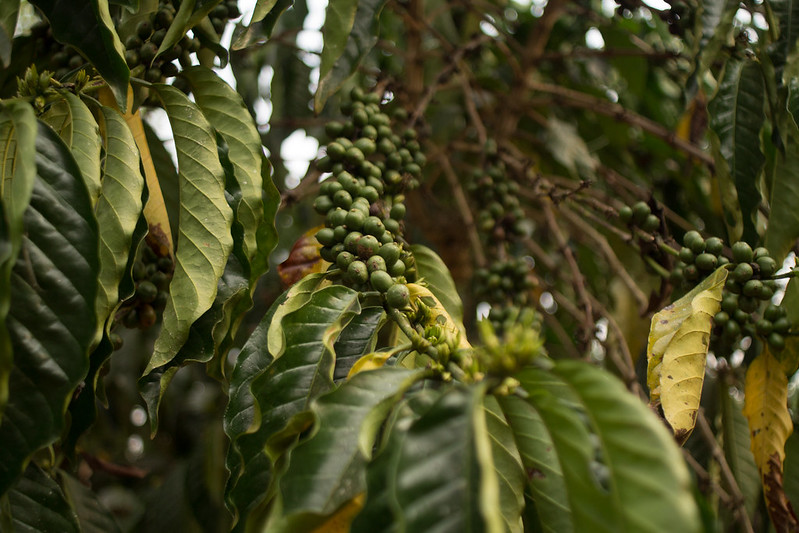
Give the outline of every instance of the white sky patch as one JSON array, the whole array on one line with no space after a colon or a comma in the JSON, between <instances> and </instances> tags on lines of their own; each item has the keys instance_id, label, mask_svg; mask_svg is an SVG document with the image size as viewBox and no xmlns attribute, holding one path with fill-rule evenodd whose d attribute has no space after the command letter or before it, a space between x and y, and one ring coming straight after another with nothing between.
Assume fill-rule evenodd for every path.
<instances>
[{"instance_id":1,"label":"white sky patch","mask_svg":"<svg viewBox=\"0 0 799 533\"><path fill-rule=\"evenodd\" d=\"M476 307L476 314L477 320L481 320L487 318L489 314L491 309L491 305L487 302L479 302Z\"/></svg>"},{"instance_id":2,"label":"white sky patch","mask_svg":"<svg viewBox=\"0 0 799 533\"><path fill-rule=\"evenodd\" d=\"M281 156L290 175L286 179L286 187L291 188L296 187L307 171L310 161L316 157L319 149L319 142L313 137L307 136L305 130L300 129L295 131L281 144Z\"/></svg>"},{"instance_id":3,"label":"white sky patch","mask_svg":"<svg viewBox=\"0 0 799 533\"><path fill-rule=\"evenodd\" d=\"M169 120L165 110L161 108L142 108L143 117L163 143L165 148L170 155L176 168L178 168L177 156L174 138Z\"/></svg>"},{"instance_id":4,"label":"white sky patch","mask_svg":"<svg viewBox=\"0 0 799 533\"><path fill-rule=\"evenodd\" d=\"M596 27L592 27L585 33L586 46L589 48L599 50L604 49L605 43L601 33Z\"/></svg>"},{"instance_id":5,"label":"white sky patch","mask_svg":"<svg viewBox=\"0 0 799 533\"><path fill-rule=\"evenodd\" d=\"M553 295L549 292L543 292L541 295L539 300L540 304L545 311L550 314L554 314L557 310L558 306L554 299Z\"/></svg>"},{"instance_id":6,"label":"white sky patch","mask_svg":"<svg viewBox=\"0 0 799 533\"><path fill-rule=\"evenodd\" d=\"M498 37L499 33L496 28L492 24L487 21L482 20L479 25L482 32L487 35L494 38Z\"/></svg>"},{"instance_id":7,"label":"white sky patch","mask_svg":"<svg viewBox=\"0 0 799 533\"><path fill-rule=\"evenodd\" d=\"M672 7L668 3L663 0L643 0L643 3L652 8L661 11L668 10Z\"/></svg>"}]
</instances>

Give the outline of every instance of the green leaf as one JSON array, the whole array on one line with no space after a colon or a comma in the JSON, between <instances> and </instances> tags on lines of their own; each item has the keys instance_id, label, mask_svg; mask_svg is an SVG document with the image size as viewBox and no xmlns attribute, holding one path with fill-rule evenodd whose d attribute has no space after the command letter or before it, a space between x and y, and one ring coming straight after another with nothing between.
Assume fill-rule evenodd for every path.
<instances>
[{"instance_id":1,"label":"green leaf","mask_svg":"<svg viewBox=\"0 0 799 533\"><path fill-rule=\"evenodd\" d=\"M694 55L697 59L695 69L691 76L690 84L694 85L703 77L708 68L716 59L721 48L728 42L733 25L734 16L739 6L735 0L707 0L700 5L699 17L700 35L697 43L694 47Z\"/></svg>"},{"instance_id":2,"label":"green leaf","mask_svg":"<svg viewBox=\"0 0 799 533\"><path fill-rule=\"evenodd\" d=\"M238 522L240 510L246 516L249 507L257 503L259 498L265 495L262 488L268 486L271 475L271 465L263 452L263 442L257 438L251 438L250 434L256 431L260 425L260 412L257 408L251 388L253 380L263 372L273 360L267 349L266 339L269 327L276 310L286 299L289 294L283 293L271 306L250 336L237 357L230 381L229 398L223 421L223 428L230 441L226 459L226 467L230 473L225 490L225 500L234 517L234 524ZM263 460L257 468L253 468L253 462L260 458ZM249 470L243 471L244 465L249 465Z\"/></svg>"},{"instance_id":3,"label":"green leaf","mask_svg":"<svg viewBox=\"0 0 799 533\"><path fill-rule=\"evenodd\" d=\"M382 307L376 306L374 307L365 307L359 315L353 319L341 333L334 346L336 357L334 376L334 381L338 382L346 378L353 365L361 357L373 350L376 342L376 335L385 318L385 313Z\"/></svg>"},{"instance_id":4,"label":"green leaf","mask_svg":"<svg viewBox=\"0 0 799 533\"><path fill-rule=\"evenodd\" d=\"M171 49L183 38L187 31L200 23L211 11L215 7L219 4L219 0L185 0L181 2L172 24L168 27L167 32L157 52L156 57Z\"/></svg>"},{"instance_id":5,"label":"green leaf","mask_svg":"<svg viewBox=\"0 0 799 533\"><path fill-rule=\"evenodd\" d=\"M342 286L330 286L312 293L302 306L280 317L281 309L291 302L293 295L290 291L287 300L275 309L271 321L272 325L279 320L287 340L287 347L284 353L256 376L249 378L250 372L234 373L233 382L238 384L237 401L245 405L248 400L244 387L248 387L254 400L252 418L248 415L234 421L229 408L227 417L232 422L228 430L239 431L248 423L247 434L238 438L237 442L242 461L236 487L229 487L229 498L239 513L238 527L244 527L248 513L266 497L266 485L257 485L253 480L269 481L272 463L277 457L268 454L265 448L270 437L283 430L295 415L305 411L312 400L332 388L332 372L334 361L333 344L340 332L360 309L356 292ZM259 328L258 351L252 355L255 366L274 356L270 349L264 353L264 330ZM312 286L315 280L311 279L306 286ZM253 369L248 364L243 370Z\"/></svg>"},{"instance_id":6,"label":"green leaf","mask_svg":"<svg viewBox=\"0 0 799 533\"><path fill-rule=\"evenodd\" d=\"M46 531L50 531L62 533L81 532L75 512L70 506L58 484L35 464L30 464L14 488L7 495L7 505L2 505L3 509L0 509L0 523L10 523L11 531L23 533L34 533Z\"/></svg>"},{"instance_id":7,"label":"green leaf","mask_svg":"<svg viewBox=\"0 0 799 533\"><path fill-rule=\"evenodd\" d=\"M101 229L100 238L100 289L97 300L97 315L100 320L105 321L120 300L119 285L124 276L133 242L133 235L143 207L142 199L145 183L139 164L140 156L134 139L123 117L115 109L101 105L100 112L103 124L103 143L106 155L104 160L102 186L96 209L98 224Z\"/></svg>"},{"instance_id":8,"label":"green leaf","mask_svg":"<svg viewBox=\"0 0 799 533\"><path fill-rule=\"evenodd\" d=\"M528 396L527 401L539 414L550 434L567 489L574 531L609 532L625 531L646 532L676 531L696 532L700 530L699 516L690 488L690 478L677 446L662 423L641 401L629 394L620 381L604 371L579 361L563 360L554 363L550 370L526 369L516 376Z\"/></svg>"},{"instance_id":9,"label":"green leaf","mask_svg":"<svg viewBox=\"0 0 799 533\"><path fill-rule=\"evenodd\" d=\"M282 326L282 320L288 314L299 309L306 304L324 281L324 273L318 273L307 276L298 282L289 289L286 301L276 310L275 315L269 327L267 342L269 353L276 358L282 355L286 346L286 340L284 328Z\"/></svg>"},{"instance_id":10,"label":"green leaf","mask_svg":"<svg viewBox=\"0 0 799 533\"><path fill-rule=\"evenodd\" d=\"M251 21L252 24L259 22L268 14L274 9L280 0L258 0L254 8L253 15Z\"/></svg>"},{"instance_id":11,"label":"green leaf","mask_svg":"<svg viewBox=\"0 0 799 533\"><path fill-rule=\"evenodd\" d=\"M11 374L9 399L0 429L0 494L6 491L23 469L31 454L57 439L63 430L66 406L75 389L85 376L89 365L88 353L96 331L95 307L98 275L98 230L90 200L75 161L61 139L49 126L40 122L35 146L37 177L29 206L25 214L25 236L21 253L12 273L11 284L11 310L6 320L14 353L14 366Z\"/></svg>"},{"instance_id":12,"label":"green leaf","mask_svg":"<svg viewBox=\"0 0 799 533\"><path fill-rule=\"evenodd\" d=\"M463 321L463 305L458 293L456 286L448 268L441 258L431 249L423 245L411 245L411 250L413 254L417 269L417 275L424 280L427 286L455 321L460 325Z\"/></svg>"},{"instance_id":13,"label":"green leaf","mask_svg":"<svg viewBox=\"0 0 799 533\"><path fill-rule=\"evenodd\" d=\"M400 519L408 531L433 531L448 532L477 531L503 531L502 520L499 509L499 490L482 403L484 390L481 386L467 387L456 386L451 388L423 415L411 425L396 458L396 498Z\"/></svg>"},{"instance_id":14,"label":"green leaf","mask_svg":"<svg viewBox=\"0 0 799 533\"><path fill-rule=\"evenodd\" d=\"M488 435L491 440L493 458L499 484L499 495L500 509L505 526L505 530L511 533L520 533L524 530L521 518L524 506L524 489L526 482L525 469L514 439L514 435L508 424L497 400L494 396L486 396L483 403L487 423Z\"/></svg>"},{"instance_id":15,"label":"green leaf","mask_svg":"<svg viewBox=\"0 0 799 533\"><path fill-rule=\"evenodd\" d=\"M0 247L0 420L8 398L9 377L13 363L12 349L6 322L11 300L11 272L20 251L24 230L23 217L30 200L34 184L36 169L35 157L36 121L34 111L30 105L21 101L12 100L0 103L0 143L2 151L0 182L0 201L3 205L2 213L3 243Z\"/></svg>"},{"instance_id":16,"label":"green leaf","mask_svg":"<svg viewBox=\"0 0 799 533\"><path fill-rule=\"evenodd\" d=\"M723 289L729 271L723 265L683 297L661 310L652 317L647 349L647 381L650 391L650 406L662 406L665 419L670 425L678 442L684 444L694 427L704 381L706 361L714 315L720 310Z\"/></svg>"},{"instance_id":17,"label":"green leaf","mask_svg":"<svg viewBox=\"0 0 799 533\"><path fill-rule=\"evenodd\" d=\"M10 66L11 60L12 40L14 36L19 10L19 0L8 0L0 4L0 63L6 66Z\"/></svg>"},{"instance_id":18,"label":"green leaf","mask_svg":"<svg viewBox=\"0 0 799 533\"><path fill-rule=\"evenodd\" d=\"M118 533L120 529L110 512L98 499L97 495L88 487L75 478L62 471L58 473L64 494L77 517L81 533Z\"/></svg>"},{"instance_id":19,"label":"green leaf","mask_svg":"<svg viewBox=\"0 0 799 533\"><path fill-rule=\"evenodd\" d=\"M799 128L793 120L786 120L784 127L784 149L776 152L770 196L770 209L768 225L765 236L765 245L774 259L780 265L799 236L799 211L795 208L799 200ZM790 88L794 99L798 93L795 87Z\"/></svg>"},{"instance_id":20,"label":"green leaf","mask_svg":"<svg viewBox=\"0 0 799 533\"><path fill-rule=\"evenodd\" d=\"M735 242L742 237L749 242L756 242L758 237L754 226L761 197L757 183L766 158L760 150L759 135L765 118L763 97L764 87L762 73L757 62L729 60L727 64L718 91L708 105L711 129L716 135L711 137L716 173L721 191L730 190L730 194L721 193L730 242Z\"/></svg>"},{"instance_id":21,"label":"green leaf","mask_svg":"<svg viewBox=\"0 0 799 533\"><path fill-rule=\"evenodd\" d=\"M351 533L375 533L383 531L395 531L404 525L399 516L399 508L396 496L397 461L409 428L418 418L430 408L441 395L441 391L429 387L408 393L386 422L380 449L367 467L367 499L362 510L352 523Z\"/></svg>"},{"instance_id":22,"label":"green leaf","mask_svg":"<svg viewBox=\"0 0 799 533\"><path fill-rule=\"evenodd\" d=\"M170 296L165 310L161 332L155 342L154 352L144 372L145 378L156 369L163 367L173 359L188 338L191 325L211 307L216 295L218 281L222 275L233 245L231 233L233 213L225 198L225 175L217 154L216 141L211 127L197 106L178 90L158 83L155 88L163 102L172 126L180 171L180 222L174 276L170 286ZM168 379L162 375L160 392L148 399L152 430L156 430L158 404Z\"/></svg>"},{"instance_id":23,"label":"green leaf","mask_svg":"<svg viewBox=\"0 0 799 533\"><path fill-rule=\"evenodd\" d=\"M388 412L399 400L408 388L426 375L425 370L407 370L394 367L386 367L358 374L331 392L320 397L310 405L317 421L310 436L292 451L288 469L279 482L283 516L274 527L274 531L290 531L309 530L365 489L365 464L371 454L377 432Z\"/></svg>"},{"instance_id":24,"label":"green leaf","mask_svg":"<svg viewBox=\"0 0 799 533\"><path fill-rule=\"evenodd\" d=\"M252 118L239 94L220 78L210 69L198 66L184 70L181 75L189 81L197 104L214 128L225 141L239 191L234 208L237 219L242 225L244 230L243 251L250 262L259 254L256 233L261 225L265 224L262 194L263 187L262 172L262 150L260 137ZM264 272L253 272L254 279Z\"/></svg>"},{"instance_id":25,"label":"green leaf","mask_svg":"<svg viewBox=\"0 0 799 533\"><path fill-rule=\"evenodd\" d=\"M51 25L54 37L60 42L71 45L89 60L109 85L113 92L120 109L127 109L127 98L130 73L124 58L125 49L116 32L109 11L107 0L31 0L32 4L41 9Z\"/></svg>"},{"instance_id":26,"label":"green leaf","mask_svg":"<svg viewBox=\"0 0 799 533\"><path fill-rule=\"evenodd\" d=\"M792 0L770 0L766 3L777 20L778 26L778 36L777 40L768 46L768 52L774 67L778 86L783 85L783 69L788 61L789 57L796 47L797 41L799 38L799 2Z\"/></svg>"},{"instance_id":27,"label":"green leaf","mask_svg":"<svg viewBox=\"0 0 799 533\"><path fill-rule=\"evenodd\" d=\"M546 425L536 410L521 398L515 396L499 397L500 405L513 433L514 440L521 457L529 491L533 499L528 505L534 506L542 531L554 533L569 533L575 531L567 486L559 462L558 454ZM526 528L532 528L534 524L525 523Z\"/></svg>"},{"instance_id":28,"label":"green leaf","mask_svg":"<svg viewBox=\"0 0 799 533\"><path fill-rule=\"evenodd\" d=\"M263 220L256 231L257 253L251 260L251 274L253 278L268 271L269 267L268 259L278 243L278 235L275 225L276 215L282 201L281 196L271 176L272 168L267 158L262 154L262 164L261 168L262 176Z\"/></svg>"},{"instance_id":29,"label":"green leaf","mask_svg":"<svg viewBox=\"0 0 799 533\"><path fill-rule=\"evenodd\" d=\"M725 383L720 387L721 415L724 454L728 464L743 495L748 517L754 517L760 496L760 477L750 447L749 428L740 404L729 392L729 388Z\"/></svg>"},{"instance_id":30,"label":"green leaf","mask_svg":"<svg viewBox=\"0 0 799 533\"><path fill-rule=\"evenodd\" d=\"M355 72L363 59L371 50L377 41L379 14L387 0L346 0L346 5L342 2L332 2L328 4L327 16L334 15L339 24L326 23L323 30L324 44L321 61L319 82L314 100L314 109L320 113L328 98L339 89L344 82Z\"/></svg>"},{"instance_id":31,"label":"green leaf","mask_svg":"<svg viewBox=\"0 0 799 533\"><path fill-rule=\"evenodd\" d=\"M53 127L71 150L88 188L90 197L94 205L100 193L101 183L101 170L100 165L101 143L99 127L87 106L74 94L65 91L60 94L64 99L57 102L43 115L42 119Z\"/></svg>"}]
</instances>

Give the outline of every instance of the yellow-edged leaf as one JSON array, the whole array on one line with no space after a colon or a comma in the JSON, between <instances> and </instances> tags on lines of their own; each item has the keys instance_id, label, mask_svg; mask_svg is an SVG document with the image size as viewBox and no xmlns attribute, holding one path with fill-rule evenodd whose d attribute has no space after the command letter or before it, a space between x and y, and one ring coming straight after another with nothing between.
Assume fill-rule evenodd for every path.
<instances>
[{"instance_id":1,"label":"yellow-edged leaf","mask_svg":"<svg viewBox=\"0 0 799 533\"><path fill-rule=\"evenodd\" d=\"M160 255L167 255L172 256L174 250L172 233L160 184L146 138L140 112L131 113L133 101L132 90L129 86L128 99L128 108L123 115L139 150L148 190L148 199L143 209L144 216L148 223L150 233L155 239L158 245L162 247ZM99 100L104 105L118 109L114 96L110 89L104 88L98 91Z\"/></svg>"},{"instance_id":2,"label":"yellow-edged leaf","mask_svg":"<svg viewBox=\"0 0 799 533\"><path fill-rule=\"evenodd\" d=\"M364 504L365 494L361 493L343 505L321 525L311 531L311 533L346 533L350 531L350 527L355 517L361 510Z\"/></svg>"},{"instance_id":3,"label":"yellow-edged leaf","mask_svg":"<svg viewBox=\"0 0 799 533\"><path fill-rule=\"evenodd\" d=\"M420 301L431 309L429 324L437 323L449 332L453 339L457 339L455 346L459 348L471 349L471 345L463 332L463 325L453 319L440 302L427 287L417 284L411 283L407 285L409 290L411 303Z\"/></svg>"},{"instance_id":4,"label":"yellow-edged leaf","mask_svg":"<svg viewBox=\"0 0 799 533\"><path fill-rule=\"evenodd\" d=\"M313 273L324 272L330 264L322 259L319 253L322 246L316 239L315 235L323 226L319 225L306 232L296 241L291 250L287 259L282 263L278 265L277 270L284 288L286 289L307 275Z\"/></svg>"},{"instance_id":5,"label":"yellow-edged leaf","mask_svg":"<svg viewBox=\"0 0 799 533\"><path fill-rule=\"evenodd\" d=\"M796 531L799 527L799 523L785 494L782 481L785 452L785 443L793 430L793 424L787 407L788 397L788 380L779 360L766 348L750 365L746 373L744 414L748 421L750 431L752 452L760 473L769 514L777 531Z\"/></svg>"},{"instance_id":6,"label":"yellow-edged leaf","mask_svg":"<svg viewBox=\"0 0 799 533\"><path fill-rule=\"evenodd\" d=\"M348 380L358 373L379 368L385 365L388 359L400 352L407 349L407 346L398 346L393 349L388 351L372 352L364 355L355 362L351 368L347 376Z\"/></svg>"},{"instance_id":7,"label":"yellow-edged leaf","mask_svg":"<svg viewBox=\"0 0 799 533\"><path fill-rule=\"evenodd\" d=\"M650 391L650 404L654 406L661 405L666 419L671 426L679 443L685 442L693 429L700 402L713 317L719 311L723 287L729 271L724 267L720 267L690 292L653 316L648 340L647 357L648 361L647 380Z\"/></svg>"}]
</instances>

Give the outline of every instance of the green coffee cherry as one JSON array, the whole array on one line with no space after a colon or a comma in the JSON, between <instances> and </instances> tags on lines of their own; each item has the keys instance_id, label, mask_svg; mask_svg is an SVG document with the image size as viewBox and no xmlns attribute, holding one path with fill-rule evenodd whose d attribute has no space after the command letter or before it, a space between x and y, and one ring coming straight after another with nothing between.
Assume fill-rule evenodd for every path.
<instances>
[{"instance_id":1,"label":"green coffee cherry","mask_svg":"<svg viewBox=\"0 0 799 533\"><path fill-rule=\"evenodd\" d=\"M755 262L758 266L760 270L760 276L767 278L772 276L777 270L777 264L775 260L769 256L763 256L756 258Z\"/></svg>"},{"instance_id":2,"label":"green coffee cherry","mask_svg":"<svg viewBox=\"0 0 799 533\"><path fill-rule=\"evenodd\" d=\"M736 282L740 283L744 283L750 279L753 275L753 270L751 266L748 262L742 262L737 265L735 269L732 273L732 277Z\"/></svg>"},{"instance_id":3,"label":"green coffee cherry","mask_svg":"<svg viewBox=\"0 0 799 533\"><path fill-rule=\"evenodd\" d=\"M333 197L333 201L334 205L348 210L352 204L352 197L350 193L345 190L340 190L335 193Z\"/></svg>"},{"instance_id":4,"label":"green coffee cherry","mask_svg":"<svg viewBox=\"0 0 799 533\"><path fill-rule=\"evenodd\" d=\"M369 279L369 275L367 267L365 263L358 260L354 260L349 265L347 269L347 278L352 283L365 283Z\"/></svg>"},{"instance_id":5,"label":"green coffee cherry","mask_svg":"<svg viewBox=\"0 0 799 533\"><path fill-rule=\"evenodd\" d=\"M746 296L753 297L758 297L761 293L763 286L762 281L754 279L749 279L744 285L742 289L742 293Z\"/></svg>"},{"instance_id":6,"label":"green coffee cherry","mask_svg":"<svg viewBox=\"0 0 799 533\"><path fill-rule=\"evenodd\" d=\"M330 228L322 228L317 232L316 237L317 241L324 246L333 246L336 242L335 237L334 230Z\"/></svg>"},{"instance_id":7,"label":"green coffee cherry","mask_svg":"<svg viewBox=\"0 0 799 533\"><path fill-rule=\"evenodd\" d=\"M728 313L733 313L738 307L738 298L739 298L737 294L725 294L722 300L721 305L722 310Z\"/></svg>"},{"instance_id":8,"label":"green coffee cherry","mask_svg":"<svg viewBox=\"0 0 799 533\"><path fill-rule=\"evenodd\" d=\"M785 347L785 341L784 336L775 331L768 335L767 340L769 347L773 350L777 352L782 351Z\"/></svg>"},{"instance_id":9,"label":"green coffee cherry","mask_svg":"<svg viewBox=\"0 0 799 533\"><path fill-rule=\"evenodd\" d=\"M681 261L687 265L693 264L695 259L695 255L692 250L688 247L682 247L679 253L679 257L680 261Z\"/></svg>"},{"instance_id":10,"label":"green coffee cherry","mask_svg":"<svg viewBox=\"0 0 799 533\"><path fill-rule=\"evenodd\" d=\"M381 245L377 239L372 235L364 235L357 241L356 252L359 257L366 259L377 253L378 250Z\"/></svg>"},{"instance_id":11,"label":"green coffee cherry","mask_svg":"<svg viewBox=\"0 0 799 533\"><path fill-rule=\"evenodd\" d=\"M394 281L389 273L385 271L381 270L376 270L370 273L370 282L373 288L378 291L382 292L386 292L394 285Z\"/></svg>"},{"instance_id":12,"label":"green coffee cherry","mask_svg":"<svg viewBox=\"0 0 799 533\"><path fill-rule=\"evenodd\" d=\"M705 242L705 251L710 254L718 256L723 252L724 247L723 242L720 238L716 237L709 237Z\"/></svg>"},{"instance_id":13,"label":"green coffee cherry","mask_svg":"<svg viewBox=\"0 0 799 533\"><path fill-rule=\"evenodd\" d=\"M633 212L631 207L625 205L621 208L620 208L618 213L620 219L624 224L628 224L632 220Z\"/></svg>"},{"instance_id":14,"label":"green coffee cherry","mask_svg":"<svg viewBox=\"0 0 799 533\"><path fill-rule=\"evenodd\" d=\"M150 303L154 301L158 293L158 289L155 284L149 281L141 281L138 285L136 289L136 298L145 303Z\"/></svg>"},{"instance_id":15,"label":"green coffee cherry","mask_svg":"<svg viewBox=\"0 0 799 533\"><path fill-rule=\"evenodd\" d=\"M683 238L683 242L684 246L688 247L693 251L696 249L702 249L697 253L701 253L704 249L704 240L699 232L692 230L686 233Z\"/></svg>"},{"instance_id":16,"label":"green coffee cherry","mask_svg":"<svg viewBox=\"0 0 799 533\"><path fill-rule=\"evenodd\" d=\"M397 309L403 309L409 304L410 298L410 292L406 285L398 283L391 286L386 292L386 302L388 306Z\"/></svg>"},{"instance_id":17,"label":"green coffee cherry","mask_svg":"<svg viewBox=\"0 0 799 533\"><path fill-rule=\"evenodd\" d=\"M737 263L750 263L753 259L753 252L749 244L743 241L739 241L732 245L733 260Z\"/></svg>"},{"instance_id":18,"label":"green coffee cherry","mask_svg":"<svg viewBox=\"0 0 799 533\"><path fill-rule=\"evenodd\" d=\"M696 258L695 263L697 267L701 270L706 271L710 271L715 270L718 262L717 258L715 255L708 253L700 253Z\"/></svg>"},{"instance_id":19,"label":"green coffee cherry","mask_svg":"<svg viewBox=\"0 0 799 533\"><path fill-rule=\"evenodd\" d=\"M760 304L759 300L755 297L749 296L744 295L739 297L739 309L747 313L753 313L759 308Z\"/></svg>"},{"instance_id":20,"label":"green coffee cherry","mask_svg":"<svg viewBox=\"0 0 799 533\"><path fill-rule=\"evenodd\" d=\"M351 263L357 258L351 253L347 251L341 251L336 257L336 264L342 271L346 271Z\"/></svg>"}]
</instances>

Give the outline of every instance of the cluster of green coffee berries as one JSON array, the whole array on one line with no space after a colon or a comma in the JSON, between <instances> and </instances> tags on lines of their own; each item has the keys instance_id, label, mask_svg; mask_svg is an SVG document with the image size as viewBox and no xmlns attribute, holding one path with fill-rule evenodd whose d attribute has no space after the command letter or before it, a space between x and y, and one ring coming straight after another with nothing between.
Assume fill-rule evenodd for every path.
<instances>
[{"instance_id":1,"label":"cluster of green coffee berries","mask_svg":"<svg viewBox=\"0 0 799 533\"><path fill-rule=\"evenodd\" d=\"M52 30L48 22L44 20L38 22L31 27L31 35L34 41L34 56L42 68L50 69L56 79L62 80L87 65L87 61L75 48L64 45L53 38ZM45 59L41 64L38 59Z\"/></svg>"},{"instance_id":2,"label":"cluster of green coffee berries","mask_svg":"<svg viewBox=\"0 0 799 533\"><path fill-rule=\"evenodd\" d=\"M531 267L525 259L517 257L493 262L489 268L477 269L475 273L475 294L480 298L490 303L492 307L488 317L496 331L503 331L502 325L510 318L515 317L519 314L520 310L532 304L530 297L534 282L530 275Z\"/></svg>"},{"instance_id":3,"label":"cluster of green coffee berries","mask_svg":"<svg viewBox=\"0 0 799 533\"><path fill-rule=\"evenodd\" d=\"M132 275L135 285L135 294L124 303L117 314L117 319L124 327L131 328L148 329L157 322L158 314L162 312L166 305L169 295L169 285L173 276L174 266L172 258L168 255L160 255L158 246L152 246L146 242L142 247L141 255L134 263L132 267Z\"/></svg>"},{"instance_id":4,"label":"cluster of green coffee berries","mask_svg":"<svg viewBox=\"0 0 799 533\"><path fill-rule=\"evenodd\" d=\"M660 227L660 218L652 212L651 208L646 202L640 201L631 206L624 206L619 209L619 217L622 222L632 228L638 228L647 233L653 233L658 231Z\"/></svg>"},{"instance_id":5,"label":"cluster of green coffee berries","mask_svg":"<svg viewBox=\"0 0 799 533\"><path fill-rule=\"evenodd\" d=\"M684 235L683 246L679 251L679 261L672 273L672 282L682 282L685 287L693 287L719 267L727 265L729 272L723 291L721 309L714 317L714 326L712 342L717 351L727 352L744 336L759 336L766 340L771 348L778 351L785 347L784 336L789 333L790 325L784 308L770 302L779 285L773 278L779 267L765 247L752 248L747 242L739 241L731 246L731 255L725 255L724 243L720 238L712 237L705 239L696 231L689 231Z\"/></svg>"},{"instance_id":6,"label":"cluster of green coffee berries","mask_svg":"<svg viewBox=\"0 0 799 533\"><path fill-rule=\"evenodd\" d=\"M160 83L167 77L172 77L178 74L178 67L172 62L178 58L182 66L187 67L191 65L191 59L190 54L199 50L201 46L199 39L195 37L184 36L181 40L156 58L160 46L173 22L176 12L175 7L169 2L161 2L157 11L150 17L139 22L134 33L125 39L125 59L134 76L140 77L151 83Z\"/></svg>"},{"instance_id":7,"label":"cluster of green coffee berries","mask_svg":"<svg viewBox=\"0 0 799 533\"><path fill-rule=\"evenodd\" d=\"M413 129L406 129L401 136L394 132L392 119L382 111L380 94L366 94L358 87L351 92L351 101L343 106L343 111L348 118L345 122L330 122L325 129L331 139L326 148L326 154L317 164L321 171L332 173L321 185L313 205L318 214L325 215L325 226L315 235L322 247L319 255L331 264L332 275L340 275L343 283L359 291L375 290L385 294L386 303L393 308L403 308L408 304L409 294L405 281L415 279L415 265L412 254L401 243L402 225L405 215L404 190L416 186L425 160ZM408 117L404 110L399 110L394 117L402 120Z\"/></svg>"},{"instance_id":8,"label":"cluster of green coffee berries","mask_svg":"<svg viewBox=\"0 0 799 533\"><path fill-rule=\"evenodd\" d=\"M466 187L479 207L476 223L480 232L488 242L495 242L503 240L509 235L520 236L524 234L524 224L525 214L518 197L519 189L518 183L507 176L504 163L498 160L489 162L484 168L474 170Z\"/></svg>"}]
</instances>

